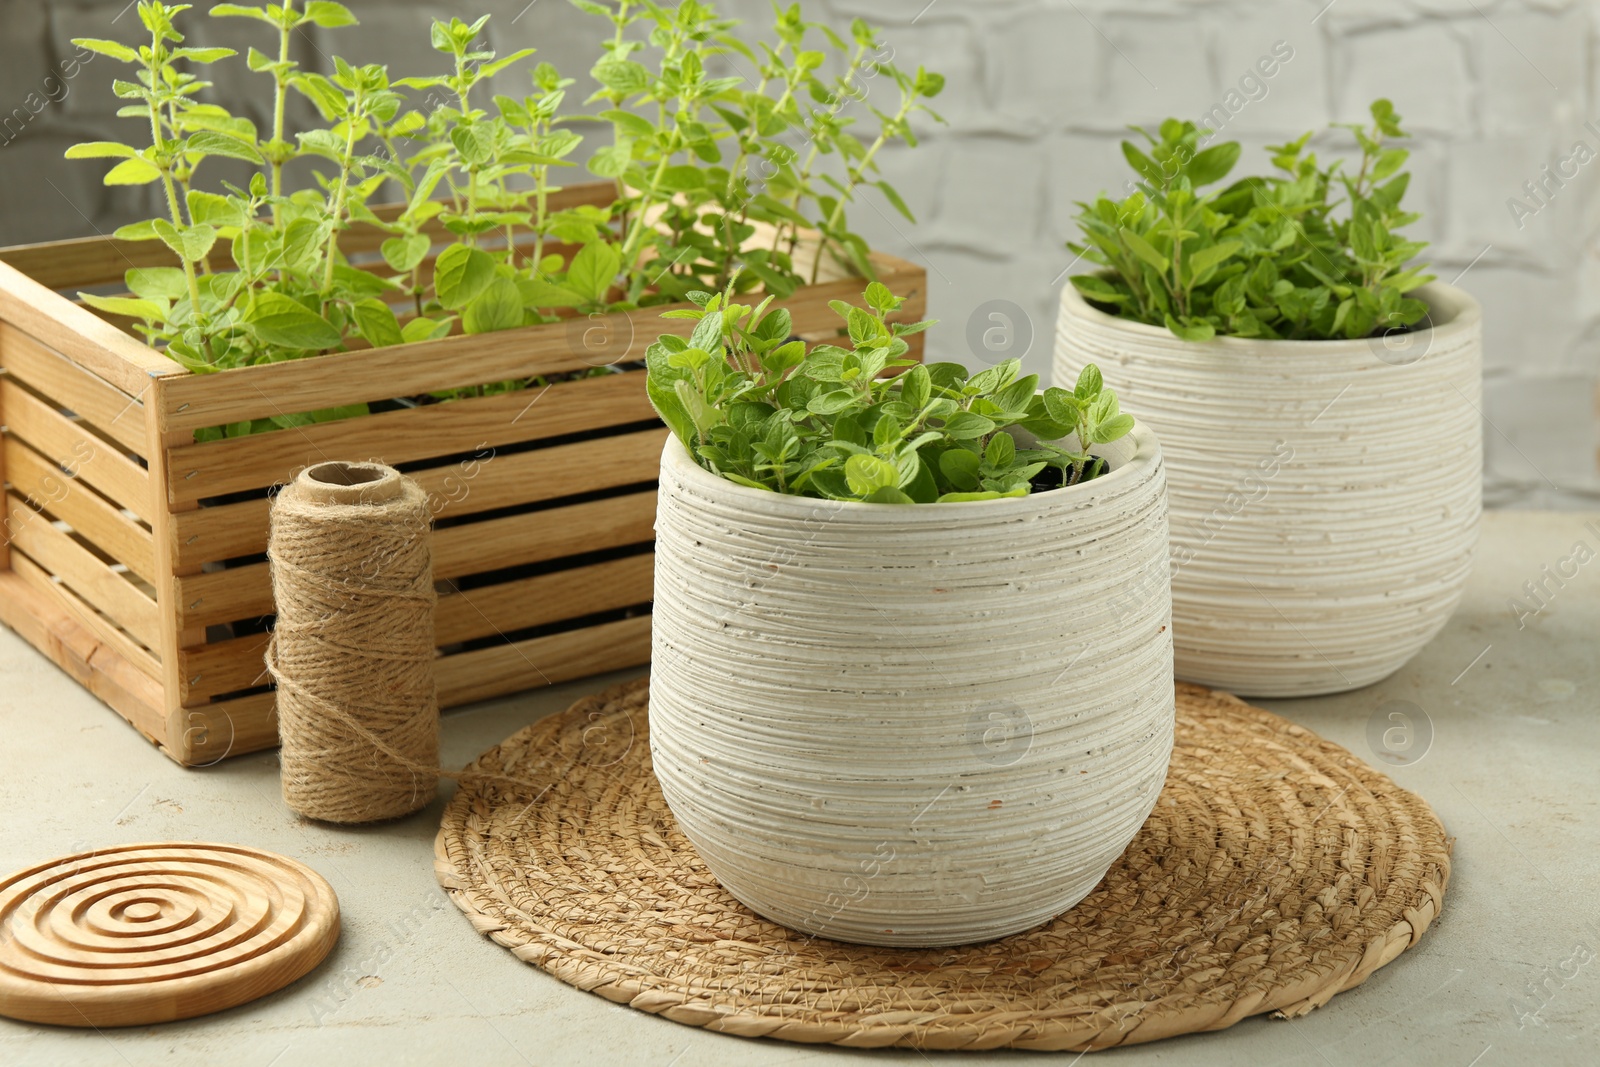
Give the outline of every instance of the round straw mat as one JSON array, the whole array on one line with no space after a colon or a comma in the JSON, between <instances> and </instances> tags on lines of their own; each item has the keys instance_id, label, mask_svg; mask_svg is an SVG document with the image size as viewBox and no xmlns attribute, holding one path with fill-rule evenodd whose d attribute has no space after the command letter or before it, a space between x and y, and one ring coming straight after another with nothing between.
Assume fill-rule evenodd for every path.
<instances>
[{"instance_id":1,"label":"round straw mat","mask_svg":"<svg viewBox=\"0 0 1600 1067\"><path fill-rule=\"evenodd\" d=\"M615 687L527 728L478 758L475 768L526 780L526 787L497 778L466 781L448 806L436 844L437 878L480 933L577 988L690 1025L727 1033L861 1047L1090 1049L1227 1027L1255 1013L1300 1016L1364 980L1417 941L1439 912L1450 869L1450 840L1428 805L1330 741L1225 694L1179 684L1175 751L1163 794L1141 832L1089 897L1052 922L997 941L947 950L876 949L808 937L759 918L720 888L676 826L650 768L646 682Z\"/></svg>"}]
</instances>

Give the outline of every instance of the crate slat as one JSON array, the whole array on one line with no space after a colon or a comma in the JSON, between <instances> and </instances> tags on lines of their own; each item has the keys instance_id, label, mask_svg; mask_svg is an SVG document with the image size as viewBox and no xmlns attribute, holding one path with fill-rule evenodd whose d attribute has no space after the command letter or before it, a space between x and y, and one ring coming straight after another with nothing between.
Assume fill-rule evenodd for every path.
<instances>
[{"instance_id":1,"label":"crate slat","mask_svg":"<svg viewBox=\"0 0 1600 1067\"><path fill-rule=\"evenodd\" d=\"M128 269L180 265L176 255L158 240L136 242L102 236L80 238L11 247L5 250L4 261L48 289L71 291L122 282ZM212 263L217 264L228 256L220 243Z\"/></svg>"},{"instance_id":2,"label":"crate slat","mask_svg":"<svg viewBox=\"0 0 1600 1067\"><path fill-rule=\"evenodd\" d=\"M27 392L15 382L0 378L0 411L4 412L7 433L21 438L48 459L65 468L112 500L145 519L151 518L155 510L151 481L146 470L125 456L116 445L99 436L87 427L69 419Z\"/></svg>"},{"instance_id":3,"label":"crate slat","mask_svg":"<svg viewBox=\"0 0 1600 1067\"><path fill-rule=\"evenodd\" d=\"M182 704L199 705L220 695L265 685L268 679L264 658L270 634L254 634L179 651Z\"/></svg>"},{"instance_id":4,"label":"crate slat","mask_svg":"<svg viewBox=\"0 0 1600 1067\"><path fill-rule=\"evenodd\" d=\"M4 442L4 466L6 477L16 492L37 506L48 509L108 555L117 559L145 581L155 585L157 572L152 534L87 486L80 484L19 439L7 436Z\"/></svg>"},{"instance_id":5,"label":"crate slat","mask_svg":"<svg viewBox=\"0 0 1600 1067\"><path fill-rule=\"evenodd\" d=\"M436 640L444 645L560 622L578 615L616 610L649 603L653 593L653 552L459 592L440 597L436 614Z\"/></svg>"},{"instance_id":6,"label":"crate slat","mask_svg":"<svg viewBox=\"0 0 1600 1067\"><path fill-rule=\"evenodd\" d=\"M653 536L655 492L642 492L442 529L434 535L434 579L446 580L505 568L649 542ZM180 628L197 628L272 614L273 604L269 565L263 562L176 578L176 603Z\"/></svg>"},{"instance_id":7,"label":"crate slat","mask_svg":"<svg viewBox=\"0 0 1600 1067\"><path fill-rule=\"evenodd\" d=\"M159 616L155 601L127 579L114 571L16 495L7 493L7 516L13 553L22 552L45 570L58 577L82 599L116 623L149 649L161 646Z\"/></svg>"},{"instance_id":8,"label":"crate slat","mask_svg":"<svg viewBox=\"0 0 1600 1067\"><path fill-rule=\"evenodd\" d=\"M149 739L158 743L165 737L165 712L161 686L131 662L120 657L113 646L101 639L86 621L92 613L20 555L13 558L13 570L0 571L0 618L75 680L115 710Z\"/></svg>"},{"instance_id":9,"label":"crate slat","mask_svg":"<svg viewBox=\"0 0 1600 1067\"><path fill-rule=\"evenodd\" d=\"M179 707L169 714L166 723L167 748L174 758L186 766L209 766L229 757L276 747L279 743L274 693L265 692L194 707Z\"/></svg>"},{"instance_id":10,"label":"crate slat","mask_svg":"<svg viewBox=\"0 0 1600 1067\"><path fill-rule=\"evenodd\" d=\"M250 419L313 411L345 404L411 396L496 381L584 371L594 366L581 351L575 353L563 334L553 338L539 326L478 335L461 335L380 350L366 349L176 379L165 393L164 428L168 430L198 429ZM373 367L375 353L382 358L381 370Z\"/></svg>"},{"instance_id":11,"label":"crate slat","mask_svg":"<svg viewBox=\"0 0 1600 1067\"><path fill-rule=\"evenodd\" d=\"M518 504L530 504L623 487L653 479L668 430L654 429L522 452L497 454L476 462L476 467L455 463L408 473L430 496L436 519L458 517ZM212 562L265 553L270 501L264 498L185 512L173 516L179 564Z\"/></svg>"},{"instance_id":12,"label":"crate slat","mask_svg":"<svg viewBox=\"0 0 1600 1067\"><path fill-rule=\"evenodd\" d=\"M273 605L269 565L263 562L234 568L175 578L177 623L180 629L199 631L204 627L273 614Z\"/></svg>"},{"instance_id":13,"label":"crate slat","mask_svg":"<svg viewBox=\"0 0 1600 1067\"><path fill-rule=\"evenodd\" d=\"M131 396L143 397L153 378L187 374L181 366L84 309L58 297L51 289L40 284L0 258L0 318Z\"/></svg>"},{"instance_id":14,"label":"crate slat","mask_svg":"<svg viewBox=\"0 0 1600 1067\"><path fill-rule=\"evenodd\" d=\"M98 432L115 441L132 453L140 454L146 446L147 435L143 403L47 348L9 323L0 321L0 365L12 376L60 407L69 409L85 420Z\"/></svg>"},{"instance_id":15,"label":"crate slat","mask_svg":"<svg viewBox=\"0 0 1600 1067\"><path fill-rule=\"evenodd\" d=\"M440 530L434 537L434 567L436 579L448 579L531 563L537 563L653 541L656 492L652 490L524 514L508 516Z\"/></svg>"},{"instance_id":16,"label":"crate slat","mask_svg":"<svg viewBox=\"0 0 1600 1067\"><path fill-rule=\"evenodd\" d=\"M181 566L197 565L263 553L266 548L270 501L264 498L218 506L192 509L174 514L172 518L175 558Z\"/></svg>"},{"instance_id":17,"label":"crate slat","mask_svg":"<svg viewBox=\"0 0 1600 1067\"><path fill-rule=\"evenodd\" d=\"M174 503L192 502L202 498L285 483L304 466L329 460L376 460L392 464L414 462L437 456L474 452L483 444L493 447L611 427L629 426L655 419L638 373L628 373L556 384L544 389L391 412L258 435L176 447L169 451L168 500Z\"/></svg>"},{"instance_id":18,"label":"crate slat","mask_svg":"<svg viewBox=\"0 0 1600 1067\"><path fill-rule=\"evenodd\" d=\"M448 656L439 661L437 677L441 707L452 707L528 689L648 663L650 654L650 617L646 615L562 633Z\"/></svg>"},{"instance_id":19,"label":"crate slat","mask_svg":"<svg viewBox=\"0 0 1600 1067\"><path fill-rule=\"evenodd\" d=\"M147 692L158 693L162 675L161 665L153 653L104 616L62 581L58 581L31 559L19 553L14 559L16 575L37 591L60 599L62 603L71 607L80 625L91 633L121 662L144 676L151 687Z\"/></svg>"},{"instance_id":20,"label":"crate slat","mask_svg":"<svg viewBox=\"0 0 1600 1067\"><path fill-rule=\"evenodd\" d=\"M461 463L429 468L408 473L435 501L435 519L452 519L510 506L537 503L655 481L668 430L653 428L614 436L515 453L497 454L476 462L476 473L469 476Z\"/></svg>"}]
</instances>

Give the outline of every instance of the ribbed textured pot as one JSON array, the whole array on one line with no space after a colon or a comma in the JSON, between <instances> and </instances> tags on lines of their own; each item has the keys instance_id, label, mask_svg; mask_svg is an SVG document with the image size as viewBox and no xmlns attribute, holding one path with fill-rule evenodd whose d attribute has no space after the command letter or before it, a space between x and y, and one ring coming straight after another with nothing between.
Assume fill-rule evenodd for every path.
<instances>
[{"instance_id":1,"label":"ribbed textured pot","mask_svg":"<svg viewBox=\"0 0 1600 1067\"><path fill-rule=\"evenodd\" d=\"M1054 366L1055 382L1071 384L1083 364L1096 362L1126 409L1149 423L1160 437L1170 476L1174 617L1177 677L1252 696L1301 696L1345 691L1379 681L1400 668L1440 630L1459 601L1471 565L1481 510L1481 317L1478 303L1459 289L1436 283L1417 291L1432 311L1420 330L1378 339L1292 342L1221 338L1201 343L1182 342L1163 329L1130 322L1095 309L1069 284L1063 291Z\"/></svg>"},{"instance_id":2,"label":"ribbed textured pot","mask_svg":"<svg viewBox=\"0 0 1600 1067\"><path fill-rule=\"evenodd\" d=\"M1129 842L1157 800L1171 750L1174 710L1164 475L1155 436L1143 427L1106 449L1110 472L1084 485L1021 498L952 504L882 505L812 500L743 488L699 468L674 438L663 453L658 510L650 730L654 768L677 822L720 882L754 911L794 929L839 940L890 946L945 946L999 937L1050 919L1085 897Z\"/></svg>"}]
</instances>

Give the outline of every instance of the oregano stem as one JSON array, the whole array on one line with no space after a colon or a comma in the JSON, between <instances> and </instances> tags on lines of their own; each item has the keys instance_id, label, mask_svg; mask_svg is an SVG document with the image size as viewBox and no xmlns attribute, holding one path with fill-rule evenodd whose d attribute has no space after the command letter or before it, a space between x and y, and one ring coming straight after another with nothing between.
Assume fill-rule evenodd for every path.
<instances>
[{"instance_id":1,"label":"oregano stem","mask_svg":"<svg viewBox=\"0 0 1600 1067\"><path fill-rule=\"evenodd\" d=\"M362 94L358 87L349 116L345 119L347 128L345 146L340 162L340 173L332 204L331 229L328 242L322 286L324 313L328 302L327 297L332 288L338 250L338 240L342 227L348 192L350 173L354 164L353 158L357 124L360 118L363 101Z\"/></svg>"},{"instance_id":2,"label":"oregano stem","mask_svg":"<svg viewBox=\"0 0 1600 1067\"><path fill-rule=\"evenodd\" d=\"M172 170L169 145L162 132L160 103L155 88L163 83L161 72L166 62L166 52L159 29L152 32L152 43L150 59L147 65L151 80L150 95L147 100L152 137L154 159L161 178L172 222L179 231L186 231L187 226L179 205ZM193 316L198 321L203 321L198 283L193 261L180 252L178 257L183 265Z\"/></svg>"},{"instance_id":3,"label":"oregano stem","mask_svg":"<svg viewBox=\"0 0 1600 1067\"><path fill-rule=\"evenodd\" d=\"M804 197L817 161L820 156L821 144L819 132L812 130L811 146L804 164L797 178L797 187L790 203L791 209L797 211ZM850 99L846 92L859 72L867 51L866 44L859 43L839 83L839 90L830 101L831 114L843 109L844 100ZM776 251L780 245L783 231L781 223L774 238L772 250ZM790 233L797 236L798 224L790 222Z\"/></svg>"},{"instance_id":4,"label":"oregano stem","mask_svg":"<svg viewBox=\"0 0 1600 1067\"><path fill-rule=\"evenodd\" d=\"M532 276L537 277L541 271L547 213L548 164L537 164L534 169L535 192L534 233L534 248L531 267ZM537 144L548 135L549 122L535 118L533 128Z\"/></svg>"},{"instance_id":5,"label":"oregano stem","mask_svg":"<svg viewBox=\"0 0 1600 1067\"><path fill-rule=\"evenodd\" d=\"M469 78L466 72L463 52L458 51L455 56L456 72L456 89L463 120L470 121L471 109L469 101L469 94L475 77ZM468 176L466 215L470 218L476 214L478 193L478 164L465 159ZM468 234L468 243L474 248L477 244L477 233Z\"/></svg>"},{"instance_id":6,"label":"oregano stem","mask_svg":"<svg viewBox=\"0 0 1600 1067\"><path fill-rule=\"evenodd\" d=\"M672 157L679 149L678 142L680 135L675 121L668 150L664 150L647 188L641 198L638 211L631 224L622 249L621 261L630 278L630 300L637 300L644 287L644 276L636 270L651 203L655 202L666 170Z\"/></svg>"},{"instance_id":7,"label":"oregano stem","mask_svg":"<svg viewBox=\"0 0 1600 1067\"><path fill-rule=\"evenodd\" d=\"M903 93L901 105L892 123L886 124L858 164L849 168L849 179L846 186L846 192L839 197L829 217L812 266L810 284L816 285L819 275L822 256L829 239L829 234L838 224L843 215L845 204L856 188L863 184L865 175L877 154L889 140L892 131L907 118L915 101L915 92Z\"/></svg>"},{"instance_id":8,"label":"oregano stem","mask_svg":"<svg viewBox=\"0 0 1600 1067\"><path fill-rule=\"evenodd\" d=\"M279 45L278 64L274 70L275 92L273 120L273 138L270 150L271 193L273 198L273 220L275 228L281 224L279 198L281 197L283 160L281 153L287 147L284 141L285 111L288 86L288 69L291 28L296 18L294 10L294 0L282 0L282 12L279 30Z\"/></svg>"}]
</instances>

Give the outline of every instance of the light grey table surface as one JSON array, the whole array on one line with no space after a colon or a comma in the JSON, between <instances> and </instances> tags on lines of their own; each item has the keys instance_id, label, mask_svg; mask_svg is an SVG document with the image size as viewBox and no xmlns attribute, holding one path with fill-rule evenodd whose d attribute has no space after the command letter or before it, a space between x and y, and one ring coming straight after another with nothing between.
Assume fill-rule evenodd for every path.
<instances>
[{"instance_id":1,"label":"light grey table surface","mask_svg":"<svg viewBox=\"0 0 1600 1067\"><path fill-rule=\"evenodd\" d=\"M1466 600L1444 632L1398 675L1368 689L1321 699L1257 701L1374 761L1368 725L1403 701L1433 737L1424 757L1390 773L1431 802L1455 838L1454 871L1442 916L1418 945L1359 987L1299 1021L1248 1019L1229 1030L1096 1054L1111 1064L1451 1065L1600 1064L1600 760L1600 557L1600 516L1491 512ZM1040 1054L839 1050L720 1036L621 1007L564 985L475 934L433 881L432 844L443 800L408 820L372 829L333 829L300 821L279 799L275 754L255 754L203 771L181 770L8 630L0 634L0 874L79 849L141 841L206 840L246 843L299 858L326 876L341 897L345 933L326 965L286 990L214 1017L98 1033L0 1021L0 1065L226 1064L232 1067L309 1064L670 1065L1031 1062ZM525 725L605 685L641 672L627 672L477 705L444 717L444 764L455 767ZM1566 561L1569 575L1537 611L1523 588ZM1038 1062L1072 1062L1076 1054L1054 1054Z\"/></svg>"}]
</instances>

